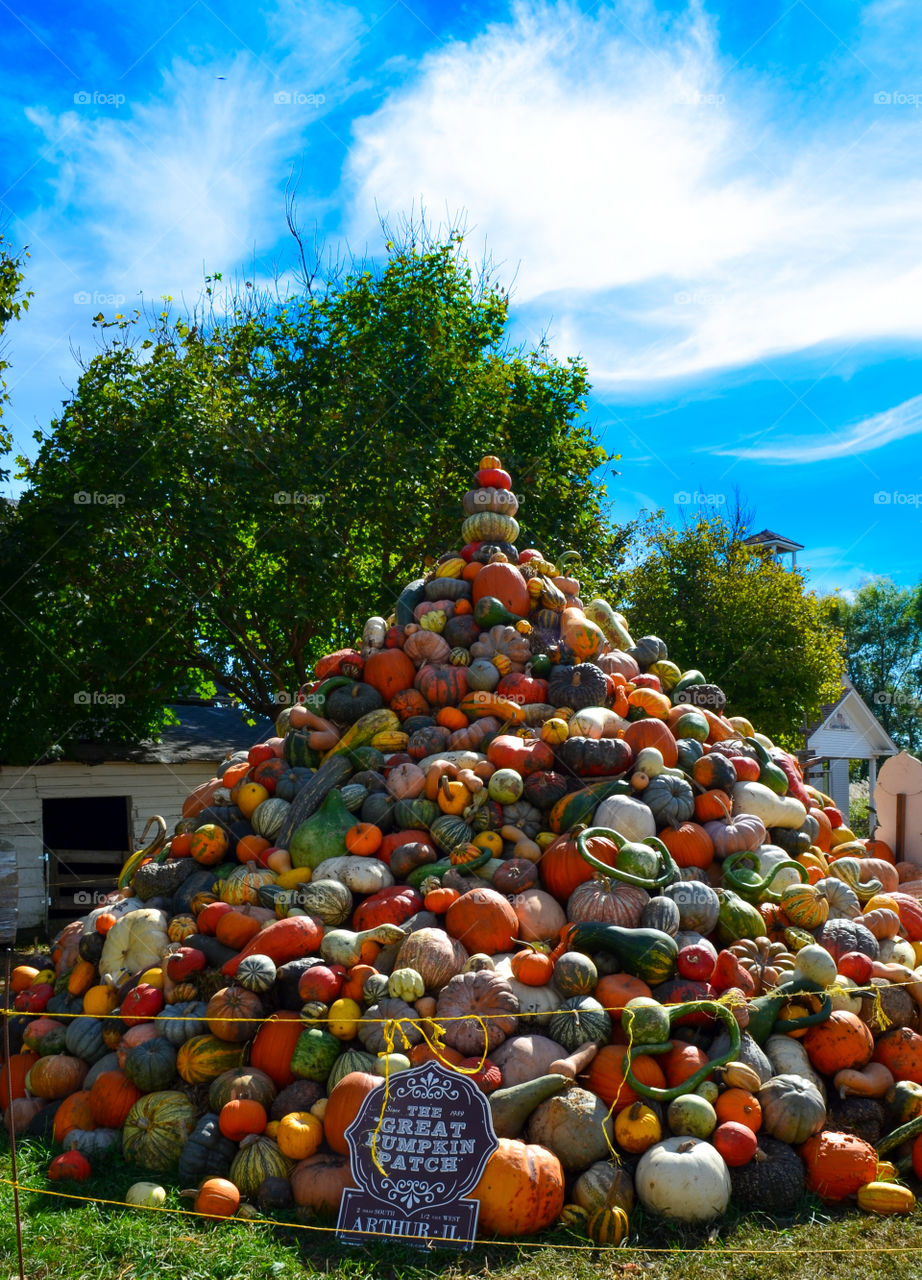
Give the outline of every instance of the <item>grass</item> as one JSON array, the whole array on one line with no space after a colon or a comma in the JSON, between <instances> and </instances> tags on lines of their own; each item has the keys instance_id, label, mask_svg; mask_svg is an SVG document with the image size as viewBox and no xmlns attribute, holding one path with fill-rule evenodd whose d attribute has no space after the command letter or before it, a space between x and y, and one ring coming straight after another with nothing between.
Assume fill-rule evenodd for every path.
<instances>
[{"instance_id":1,"label":"grass","mask_svg":"<svg viewBox=\"0 0 922 1280\"><path fill-rule=\"evenodd\" d=\"M891 1280L915 1280L922 1272L918 1211L906 1219L877 1219L851 1211L833 1212L808 1199L793 1220L775 1223L762 1215L728 1214L715 1229L682 1227L633 1213L630 1249L572 1248L584 1244L580 1237L562 1232L534 1244L481 1244L468 1253L423 1253L391 1243L344 1250L331 1232L306 1231L293 1223L206 1223L192 1217L132 1210L21 1191L26 1276L31 1280L173 1280L289 1280L306 1275L340 1280L421 1280L436 1274L450 1280L584 1280L635 1275L661 1280L775 1280L815 1280L821 1274L860 1280L881 1276ZM134 1180L152 1176L112 1158L105 1172L81 1187L64 1184L65 1190L117 1200ZM0 1280L17 1274L12 1187L0 1184ZM53 1149L41 1142L25 1141L18 1147L21 1185L46 1188L45 1171ZM0 1177L10 1177L9 1150L1 1148ZM184 1207L177 1188L168 1186L170 1208Z\"/></svg>"}]
</instances>

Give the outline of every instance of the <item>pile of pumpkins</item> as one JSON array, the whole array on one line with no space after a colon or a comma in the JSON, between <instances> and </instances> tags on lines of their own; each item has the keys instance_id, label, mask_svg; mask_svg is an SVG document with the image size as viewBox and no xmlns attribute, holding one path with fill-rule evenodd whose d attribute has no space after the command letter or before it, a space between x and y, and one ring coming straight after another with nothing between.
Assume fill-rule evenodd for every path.
<instances>
[{"instance_id":1,"label":"pile of pumpkins","mask_svg":"<svg viewBox=\"0 0 922 1280\"><path fill-rule=\"evenodd\" d=\"M115 1147L134 1163L179 1180L207 1215L287 1211L334 1217L350 1175L345 1132L381 1076L435 1059L469 1074L488 1095L499 1144L478 1186L480 1232L510 1237L566 1226L604 1244L626 1239L633 1207L688 1222L711 1221L733 1204L787 1215L807 1191L883 1214L913 1209L909 1174L922 1175L922 871L877 842L857 840L827 797L804 783L797 761L727 708L724 693L698 670L680 670L657 636L632 637L626 620L601 598L582 602L575 552L551 562L537 549L518 550L517 499L497 457L485 457L464 502L463 543L402 590L392 616L368 619L357 647L325 655L298 701L279 715L275 736L227 759L214 779L191 792L170 838L161 818L154 840L129 860L108 900L60 933L51 954L14 970L8 1019L14 1054L0 1081L6 1125L61 1143L51 1176L84 1177ZM162 1187L142 1183L136 1201L159 1204Z\"/></svg>"}]
</instances>

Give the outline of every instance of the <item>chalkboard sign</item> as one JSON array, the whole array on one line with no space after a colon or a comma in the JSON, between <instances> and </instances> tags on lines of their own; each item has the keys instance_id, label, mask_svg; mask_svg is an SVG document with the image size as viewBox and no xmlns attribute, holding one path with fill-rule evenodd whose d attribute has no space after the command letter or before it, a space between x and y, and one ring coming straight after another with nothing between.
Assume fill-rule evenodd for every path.
<instances>
[{"instance_id":1,"label":"chalkboard sign","mask_svg":"<svg viewBox=\"0 0 922 1280\"><path fill-rule=\"evenodd\" d=\"M368 1094L346 1134L354 1186L343 1193L336 1233L346 1243L365 1243L383 1236L425 1248L470 1249L475 1241L479 1202L463 1198L475 1187L497 1145L488 1100L470 1078L433 1062L393 1074L388 1082L386 1102L384 1082Z\"/></svg>"}]
</instances>

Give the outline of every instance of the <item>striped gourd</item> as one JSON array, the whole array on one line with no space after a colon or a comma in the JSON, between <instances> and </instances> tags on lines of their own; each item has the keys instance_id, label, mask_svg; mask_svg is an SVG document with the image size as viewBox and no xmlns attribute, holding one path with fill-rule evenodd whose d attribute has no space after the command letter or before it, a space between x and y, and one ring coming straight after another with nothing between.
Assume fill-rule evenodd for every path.
<instances>
[{"instance_id":1,"label":"striped gourd","mask_svg":"<svg viewBox=\"0 0 922 1280\"><path fill-rule=\"evenodd\" d=\"M245 1045L237 1045L220 1039L210 1034L195 1036L181 1045L177 1057L177 1074L189 1084L209 1083L223 1072L242 1063Z\"/></svg>"}]
</instances>

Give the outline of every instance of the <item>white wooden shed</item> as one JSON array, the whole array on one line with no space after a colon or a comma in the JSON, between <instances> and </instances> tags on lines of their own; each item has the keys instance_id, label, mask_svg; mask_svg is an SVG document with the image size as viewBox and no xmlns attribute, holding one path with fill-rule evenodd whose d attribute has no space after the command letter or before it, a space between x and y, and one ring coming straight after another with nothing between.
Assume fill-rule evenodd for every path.
<instances>
[{"instance_id":1,"label":"white wooden shed","mask_svg":"<svg viewBox=\"0 0 922 1280\"><path fill-rule=\"evenodd\" d=\"M904 751L886 761L880 770L877 791L877 811L879 824L876 835L890 846L897 858L922 865L922 761Z\"/></svg>"},{"instance_id":2,"label":"white wooden shed","mask_svg":"<svg viewBox=\"0 0 922 1280\"><path fill-rule=\"evenodd\" d=\"M180 816L183 800L194 787L212 777L228 751L245 749L274 732L269 721L250 727L234 707L184 703L173 707L181 722L164 730L161 739L118 751L86 744L79 759L22 767L0 766L0 848L5 841L15 849L18 884L18 929L57 929L63 922L85 914L92 907L94 895L110 889L125 858L140 845L140 836L152 815L162 815L170 832Z\"/></svg>"},{"instance_id":3,"label":"white wooden shed","mask_svg":"<svg viewBox=\"0 0 922 1280\"><path fill-rule=\"evenodd\" d=\"M897 754L898 749L881 724L850 682L846 680L840 697L835 704L824 709L824 719L807 735L807 752L810 757L820 757L820 763L809 770L809 780L831 797L847 821L849 810L849 761L854 760L869 760L869 785L870 829L874 830L875 796L878 760Z\"/></svg>"}]
</instances>

